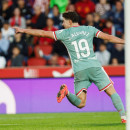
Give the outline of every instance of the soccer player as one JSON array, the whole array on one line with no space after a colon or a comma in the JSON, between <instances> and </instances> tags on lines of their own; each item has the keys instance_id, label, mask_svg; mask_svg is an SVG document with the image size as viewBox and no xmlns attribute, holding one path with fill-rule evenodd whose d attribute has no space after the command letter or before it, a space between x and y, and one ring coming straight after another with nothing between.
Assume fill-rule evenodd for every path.
<instances>
[{"instance_id":1,"label":"soccer player","mask_svg":"<svg viewBox=\"0 0 130 130\"><path fill-rule=\"evenodd\" d=\"M124 107L120 97L114 88L113 83L102 67L98 60L96 59L93 48L93 38L95 37L103 39L113 43L124 44L125 42L124 40L114 36L106 34L91 26L82 26L78 25L79 17L76 12L66 12L64 13L63 14L63 25L65 29L60 30L56 31L48 31L33 29L24 29L16 27L13 28L16 30L16 33L25 33L36 36L44 37L48 37L57 40L61 40L66 47L70 56L73 70L74 72L74 84L75 94L70 93L67 87L65 84L61 85L59 93L57 95L57 102L60 103L64 97L67 97L70 103L79 108L83 108L85 106L86 102L87 92L87 88L91 85L92 81L98 88L100 92L103 91L110 97L116 109L119 113L121 117L121 121L122 123L126 123L126 119Z\"/></svg>"}]
</instances>

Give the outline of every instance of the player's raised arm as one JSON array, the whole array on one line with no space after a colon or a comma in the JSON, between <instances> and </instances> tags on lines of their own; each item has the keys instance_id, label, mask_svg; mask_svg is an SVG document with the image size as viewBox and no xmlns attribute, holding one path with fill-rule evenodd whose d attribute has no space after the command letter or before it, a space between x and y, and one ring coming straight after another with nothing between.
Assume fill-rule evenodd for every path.
<instances>
[{"instance_id":1,"label":"player's raised arm","mask_svg":"<svg viewBox=\"0 0 130 130\"><path fill-rule=\"evenodd\" d=\"M124 44L125 42L125 40L114 36L112 35L107 34L102 32L100 32L98 36L98 38L100 38L104 40L107 40L112 43Z\"/></svg>"},{"instance_id":2,"label":"player's raised arm","mask_svg":"<svg viewBox=\"0 0 130 130\"><path fill-rule=\"evenodd\" d=\"M46 37L54 39L53 31L46 31L38 29L25 29L17 27L12 27L14 28L16 33L25 33L31 35L42 37Z\"/></svg>"}]
</instances>

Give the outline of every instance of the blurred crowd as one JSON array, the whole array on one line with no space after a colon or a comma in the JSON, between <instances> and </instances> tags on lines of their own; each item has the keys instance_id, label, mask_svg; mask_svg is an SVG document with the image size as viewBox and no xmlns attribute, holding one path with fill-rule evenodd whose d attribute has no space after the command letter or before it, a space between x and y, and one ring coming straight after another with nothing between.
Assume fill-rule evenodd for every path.
<instances>
[{"instance_id":1,"label":"blurred crowd","mask_svg":"<svg viewBox=\"0 0 130 130\"><path fill-rule=\"evenodd\" d=\"M71 63L66 49L64 45L59 41L54 41L53 39L36 37L26 34L15 34L15 30L12 29L13 26L18 26L22 28L26 28L31 29L31 28L38 29L42 29L48 31L55 31L63 28L62 25L62 13L66 11L76 11L79 15L80 19L79 23L80 25L93 26L104 32L124 39L124 0L0 0L0 68L3 68L13 66L41 66L46 65L55 66L70 65ZM100 39L94 38L93 42L96 55L98 59L102 65L110 65L108 64L115 65L124 64L124 45L118 44L109 43L108 41L104 41Z\"/></svg>"}]
</instances>

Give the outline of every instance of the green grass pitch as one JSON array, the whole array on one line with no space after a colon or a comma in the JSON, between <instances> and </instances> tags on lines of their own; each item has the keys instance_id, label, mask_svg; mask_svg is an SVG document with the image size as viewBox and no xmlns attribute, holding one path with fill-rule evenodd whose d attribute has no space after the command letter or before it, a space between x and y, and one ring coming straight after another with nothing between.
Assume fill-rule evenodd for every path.
<instances>
[{"instance_id":1,"label":"green grass pitch","mask_svg":"<svg viewBox=\"0 0 130 130\"><path fill-rule=\"evenodd\" d=\"M121 124L120 118L118 113L116 112L98 112L96 113L51 113L41 114L43 113L37 114L23 114L9 115L5 115L1 114L0 117L0 130L125 130L125 124Z\"/></svg>"}]
</instances>

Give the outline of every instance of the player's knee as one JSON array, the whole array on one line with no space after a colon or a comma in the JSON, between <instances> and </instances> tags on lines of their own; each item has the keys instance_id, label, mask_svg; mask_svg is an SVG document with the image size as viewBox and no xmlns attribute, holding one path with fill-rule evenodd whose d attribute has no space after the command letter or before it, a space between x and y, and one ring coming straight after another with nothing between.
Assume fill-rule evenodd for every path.
<instances>
[{"instance_id":1,"label":"player's knee","mask_svg":"<svg viewBox=\"0 0 130 130\"><path fill-rule=\"evenodd\" d=\"M115 90L113 85L110 86L110 87L105 90L105 92L106 92L108 96L110 96L115 93L116 93L116 90Z\"/></svg>"},{"instance_id":2,"label":"player's knee","mask_svg":"<svg viewBox=\"0 0 130 130\"><path fill-rule=\"evenodd\" d=\"M81 104L83 105L79 105L78 108L80 109L84 107L85 107L86 104Z\"/></svg>"},{"instance_id":3,"label":"player's knee","mask_svg":"<svg viewBox=\"0 0 130 130\"><path fill-rule=\"evenodd\" d=\"M86 100L81 100L81 101L80 105L76 106L79 108L81 108L85 107L86 103Z\"/></svg>"},{"instance_id":4,"label":"player's knee","mask_svg":"<svg viewBox=\"0 0 130 130\"><path fill-rule=\"evenodd\" d=\"M77 97L80 98L81 102L81 103L76 107L81 108L85 107L86 103L86 90L84 93L84 91Z\"/></svg>"}]
</instances>

